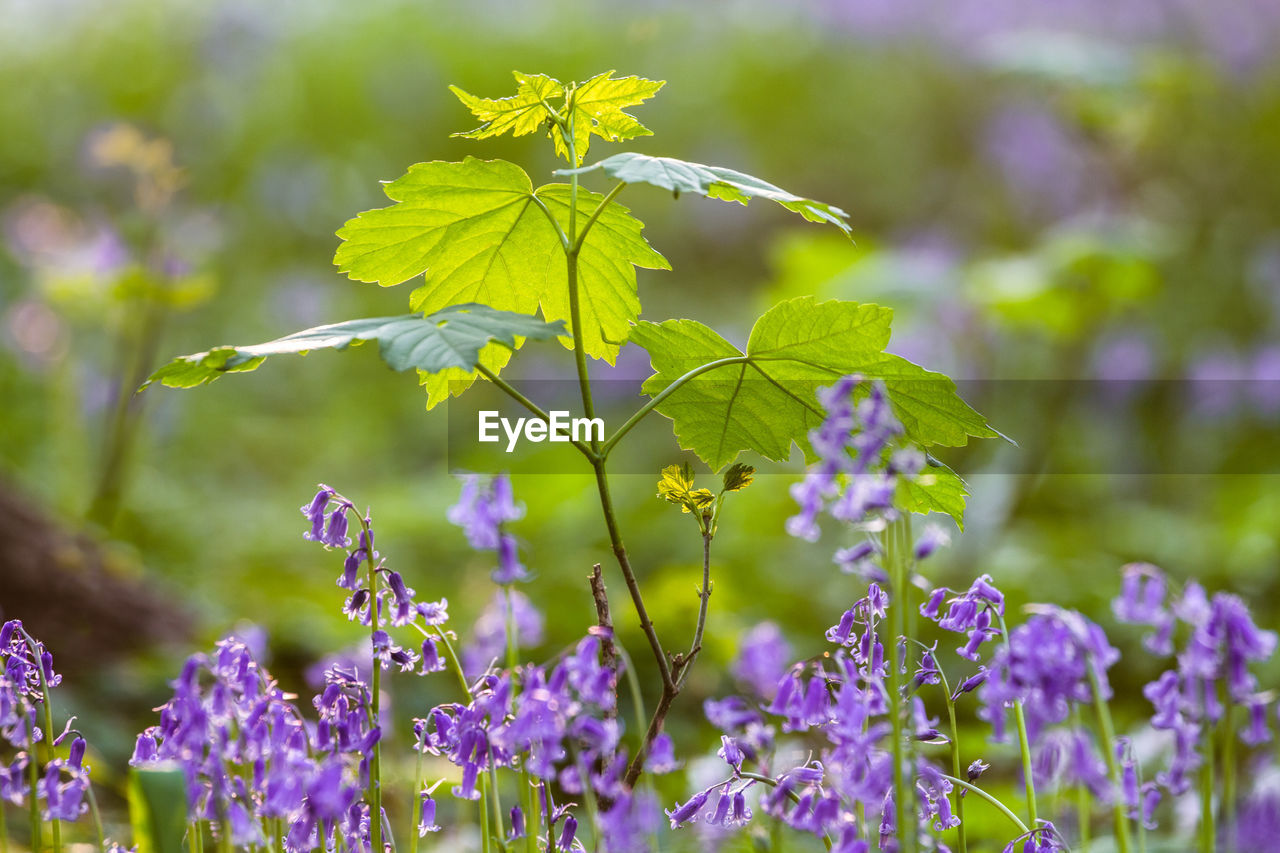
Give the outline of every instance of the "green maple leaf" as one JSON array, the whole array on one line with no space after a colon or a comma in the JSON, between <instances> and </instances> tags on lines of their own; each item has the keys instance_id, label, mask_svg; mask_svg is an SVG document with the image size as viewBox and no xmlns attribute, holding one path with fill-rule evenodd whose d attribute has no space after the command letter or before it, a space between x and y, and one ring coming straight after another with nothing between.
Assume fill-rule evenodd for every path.
<instances>
[{"instance_id":1,"label":"green maple leaf","mask_svg":"<svg viewBox=\"0 0 1280 853\"><path fill-rule=\"evenodd\" d=\"M482 98L470 94L455 86L449 88L476 118L484 123L477 129L452 135L466 138L481 139L511 133L514 137L530 133L547 123L557 154L579 167L588 152L592 135L611 141L618 141L651 134L650 130L624 110L654 96L665 83L634 76L614 78L611 70L568 88L559 81L545 75L535 75L513 72L517 85L516 95L498 99ZM558 107L549 103L555 98L564 98ZM572 139L575 158L570 158L570 135Z\"/></svg>"},{"instance_id":2,"label":"green maple leaf","mask_svg":"<svg viewBox=\"0 0 1280 853\"><path fill-rule=\"evenodd\" d=\"M563 85L557 80L545 75L537 74L531 75L513 71L517 84L517 93L513 96L497 99L481 98L470 94L455 86L449 87L453 94L484 124L474 130L451 134L463 138L480 139L501 135L510 131L514 137L534 132L547 120L550 114L546 105L550 99L562 97L564 93Z\"/></svg>"},{"instance_id":3,"label":"green maple leaf","mask_svg":"<svg viewBox=\"0 0 1280 853\"><path fill-rule=\"evenodd\" d=\"M393 286L423 273L425 282L411 294L412 309L433 312L458 303L477 302L526 315L540 308L547 321L569 318L567 272L561 233L568 228L571 188L556 183L534 190L528 176L518 166L502 160L484 161L469 157L460 163L432 162L413 165L405 175L385 187L395 205L362 213L337 232L343 240L334 257L339 269L355 280ZM613 202L599 215L578 253L583 346L589 356L613 361L639 311L635 267L670 269L668 262L642 238L643 224L629 215L628 209ZM579 209L592 210L604 197L579 189Z\"/></svg>"},{"instance_id":4,"label":"green maple leaf","mask_svg":"<svg viewBox=\"0 0 1280 853\"><path fill-rule=\"evenodd\" d=\"M943 513L952 517L963 532L966 499L969 494L967 483L949 467L940 463L932 462L924 467L915 479L898 478L895 496L895 504L905 511L923 514L931 512Z\"/></svg>"},{"instance_id":5,"label":"green maple leaf","mask_svg":"<svg viewBox=\"0 0 1280 853\"><path fill-rule=\"evenodd\" d=\"M700 513L701 510L715 502L715 494L704 488L695 488L692 468L686 462L684 465L676 464L662 469L657 488L657 496L671 503L681 506L684 513Z\"/></svg>"},{"instance_id":6,"label":"green maple leaf","mask_svg":"<svg viewBox=\"0 0 1280 853\"><path fill-rule=\"evenodd\" d=\"M142 387L158 382L170 387L187 388L209 383L227 373L256 370L269 355L302 354L319 349L341 349L370 340L377 340L381 357L393 370L404 371L414 369L430 373L451 370L473 371L485 348L497 344L511 351L526 338L548 340L564 333L563 323L545 323L536 317L495 310L485 305L459 305L428 315L416 314L392 317L366 318L311 328L266 343L248 346L224 347L177 358L155 372Z\"/></svg>"},{"instance_id":7,"label":"green maple leaf","mask_svg":"<svg viewBox=\"0 0 1280 853\"><path fill-rule=\"evenodd\" d=\"M654 96L665 83L634 76L614 79L612 70L598 75L575 87L569 95L569 109L565 119L572 130L576 162L570 158L568 145L563 128L556 126L552 132L557 154L570 161L573 166L580 166L589 150L590 139L593 134L609 141L619 141L653 133L625 111L626 107L637 105Z\"/></svg>"},{"instance_id":8,"label":"green maple leaf","mask_svg":"<svg viewBox=\"0 0 1280 853\"><path fill-rule=\"evenodd\" d=\"M708 327L691 320L672 320L659 324L642 322L632 331L631 340L648 350L655 373L642 385L643 392L655 397L688 372L704 370L665 397L656 409L671 419L681 447L694 452L717 471L746 449L775 460L786 459L794 442L811 458L808 435L825 417L815 398L816 389L851 373L884 381L892 405L910 440L922 445L964 445L970 436L993 437L999 435L957 395L952 380L882 351L890 337L891 310L877 305L835 301L819 303L811 296L782 302L757 320L744 353ZM713 362L724 362L709 369L702 369Z\"/></svg>"},{"instance_id":9,"label":"green maple leaf","mask_svg":"<svg viewBox=\"0 0 1280 853\"><path fill-rule=\"evenodd\" d=\"M847 236L851 233L846 212L837 207L793 194L761 179L731 169L716 167L665 157L658 157L628 152L614 155L587 167L557 171L556 174L581 174L599 170L623 183L646 183L672 192L678 197L682 191L746 205L752 198L764 198L773 201L813 222L833 224Z\"/></svg>"}]
</instances>

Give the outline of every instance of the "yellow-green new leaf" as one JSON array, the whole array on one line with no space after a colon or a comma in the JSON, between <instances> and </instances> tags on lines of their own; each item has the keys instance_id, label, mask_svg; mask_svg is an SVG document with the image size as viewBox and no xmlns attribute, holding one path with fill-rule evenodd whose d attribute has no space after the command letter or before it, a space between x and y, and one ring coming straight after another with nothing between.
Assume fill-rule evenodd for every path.
<instances>
[{"instance_id":1,"label":"yellow-green new leaf","mask_svg":"<svg viewBox=\"0 0 1280 853\"><path fill-rule=\"evenodd\" d=\"M590 138L593 134L609 141L619 141L653 133L624 110L654 96L665 83L634 76L614 79L612 70L598 75L577 86L571 93L569 114L565 117L572 127L575 161L570 159L568 146L563 129L557 126L553 131L553 137L558 155L563 157L576 167L581 165L589 149Z\"/></svg>"},{"instance_id":2,"label":"yellow-green new leaf","mask_svg":"<svg viewBox=\"0 0 1280 853\"><path fill-rule=\"evenodd\" d=\"M657 487L658 497L682 507L683 512L697 512L715 502L715 495L705 488L695 490L692 469L686 462L684 465L671 465L663 469Z\"/></svg>"},{"instance_id":3,"label":"yellow-green new leaf","mask_svg":"<svg viewBox=\"0 0 1280 853\"><path fill-rule=\"evenodd\" d=\"M470 94L455 86L448 87L475 117L484 122L480 127L470 131L452 134L465 138L480 139L501 135L510 131L514 137L534 132L548 119L550 114L545 103L551 99L562 97L564 93L562 83L548 76L539 74L527 74L513 71L518 90L514 96L496 99L482 98Z\"/></svg>"}]
</instances>

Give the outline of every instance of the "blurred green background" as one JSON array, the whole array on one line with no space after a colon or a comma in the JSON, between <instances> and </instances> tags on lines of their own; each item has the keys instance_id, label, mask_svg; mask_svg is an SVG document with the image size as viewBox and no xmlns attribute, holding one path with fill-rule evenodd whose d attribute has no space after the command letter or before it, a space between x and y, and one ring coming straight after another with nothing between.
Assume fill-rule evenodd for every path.
<instances>
[{"instance_id":1,"label":"blurred green background","mask_svg":"<svg viewBox=\"0 0 1280 853\"><path fill-rule=\"evenodd\" d=\"M114 2L0 2L0 484L9 513L32 512L26 523L5 525L0 607L44 636L69 676L64 701L117 767L184 656L231 630L264 633L274 669L289 688L304 692L306 667L355 641L333 582L340 563L303 540L299 509L322 480L373 509L383 551L423 597L446 597L463 634L492 595L487 563L443 517L459 491L453 471L496 466L455 443L443 408L428 414L413 378L388 372L370 351L285 360L197 391L126 393L164 359L226 343L249 343L344 317L402 313L408 292L352 283L333 271L334 231L356 212L385 203L378 185L417 161L478 156L513 159L541 181L557 166L542 138L473 142L448 137L475 124L446 85L493 97L509 93L513 69L581 80L609 68L669 82L637 115L655 134L628 147L738 168L849 211L855 244L759 203L747 209L633 189L624 198L675 271L639 273L644 318L695 317L742 341L755 316L781 298L808 293L894 306L894 351L957 377L966 396L1018 445L993 442L942 455L972 483L967 529L929 569L939 584L989 572L1018 599L1050 600L1104 619L1123 563L1138 559L1242 593L1274 625L1280 526L1280 2L975 2L473 3L467 12L444 2ZM725 670L741 633L763 618L778 621L801 656L822 650L822 632L860 592L829 563L839 535L810 546L783 534L800 459L762 466L758 483L731 503L718 540L709 647L672 724L679 743L693 744L701 699L733 689ZM537 578L527 593L547 614L544 658L582 634L593 618L585 574L604 561L623 642L646 674L644 645L609 563L591 479L570 468L514 477L529 514L516 528ZM665 420L648 422L613 483L628 543L662 633L686 637L693 626L699 539L691 522L653 497L657 468L682 459ZM508 375L549 380L573 374L569 355L553 345L523 350ZM1116 631L1126 678L1155 674L1130 633ZM397 686L396 712L406 720L445 686ZM630 347L607 377L639 383L648 362ZM107 592L70 607L66 594L91 575ZM599 142L590 160L621 149ZM1138 698L1121 718L1146 713Z\"/></svg>"}]
</instances>

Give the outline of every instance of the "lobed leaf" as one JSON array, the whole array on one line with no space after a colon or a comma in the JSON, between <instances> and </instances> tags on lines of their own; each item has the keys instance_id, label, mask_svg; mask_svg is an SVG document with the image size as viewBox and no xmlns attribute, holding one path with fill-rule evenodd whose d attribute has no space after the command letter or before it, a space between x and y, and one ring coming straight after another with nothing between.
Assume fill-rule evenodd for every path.
<instances>
[{"instance_id":1,"label":"lobed leaf","mask_svg":"<svg viewBox=\"0 0 1280 853\"><path fill-rule=\"evenodd\" d=\"M611 69L573 88L570 98L568 114L564 118L572 126L575 160L570 159L567 141L561 128L556 126L552 132L557 154L570 161L573 166L581 166L589 149L591 134L609 141L619 141L653 133L625 111L626 107L637 105L654 96L665 83L634 76L613 79Z\"/></svg>"},{"instance_id":2,"label":"lobed leaf","mask_svg":"<svg viewBox=\"0 0 1280 853\"><path fill-rule=\"evenodd\" d=\"M683 375L717 360L726 362L688 380L656 406L658 411L671 419L681 447L693 451L716 471L733 461L742 450L751 450L776 461L788 458L793 442L810 458L813 454L807 436L825 417L815 398L817 388L849 373L884 380L891 403L910 439L922 445L963 445L970 436L997 437L983 418L960 399L950 379L883 351L890 337L891 310L877 305L838 301L818 302L811 296L782 302L757 320L744 353L705 325L691 320L670 320L660 324L641 322L632 332L630 339L648 351L655 372L642 386L643 392L655 397Z\"/></svg>"},{"instance_id":3,"label":"lobed leaf","mask_svg":"<svg viewBox=\"0 0 1280 853\"><path fill-rule=\"evenodd\" d=\"M503 310L529 315L540 308L547 321L569 320L568 280L562 235L569 228L571 187L556 183L534 190L528 176L517 166L505 161L484 161L469 157L458 163L436 161L414 165L403 177L387 185L386 193L397 205L361 213L337 232L344 241L333 260L352 279L391 287L423 273L425 281L410 296L411 309L431 312L462 303L478 302ZM591 356L613 362L639 311L635 267L670 269L668 262L642 237L643 224L624 207L612 202L595 221L579 252L579 289L584 350ZM578 190L579 211L590 211L604 199L600 194Z\"/></svg>"},{"instance_id":4,"label":"lobed leaf","mask_svg":"<svg viewBox=\"0 0 1280 853\"><path fill-rule=\"evenodd\" d=\"M546 323L536 317L495 310L480 304L454 306L425 316L420 314L361 319L311 328L262 344L239 347L220 347L210 351L179 357L154 373L141 388L157 382L170 387L186 388L206 384L229 372L254 371L267 357L280 354L304 354L315 349L339 349L376 339L382 359L396 371L415 369L432 374L453 369L473 371L486 347L494 343L513 351L526 337L545 340L564 334L563 322Z\"/></svg>"},{"instance_id":5,"label":"lobed leaf","mask_svg":"<svg viewBox=\"0 0 1280 853\"><path fill-rule=\"evenodd\" d=\"M681 506L684 513L698 512L715 502L715 494L704 488L695 488L692 468L686 463L682 465L676 464L663 468L657 486L657 496L671 503Z\"/></svg>"},{"instance_id":6,"label":"lobed leaf","mask_svg":"<svg viewBox=\"0 0 1280 853\"><path fill-rule=\"evenodd\" d=\"M624 183L646 183L673 192L676 196L683 192L694 193L710 198L747 204L751 198L763 198L773 201L813 222L832 224L848 236L851 232L847 213L837 207L793 194L760 179L731 169L716 167L670 158L628 152L614 155L587 167L557 171L557 174L580 174L598 170Z\"/></svg>"},{"instance_id":7,"label":"lobed leaf","mask_svg":"<svg viewBox=\"0 0 1280 853\"><path fill-rule=\"evenodd\" d=\"M548 119L550 114L545 104L549 99L561 97L564 93L563 85L557 80L546 75L536 74L531 75L513 71L517 86L516 95L497 99L479 98L451 85L450 90L474 116L484 122L480 127L470 131L451 134L463 138L480 139L502 135L509 131L514 137L534 132Z\"/></svg>"},{"instance_id":8,"label":"lobed leaf","mask_svg":"<svg viewBox=\"0 0 1280 853\"><path fill-rule=\"evenodd\" d=\"M964 530L964 513L969 493L966 482L949 467L931 460L914 480L899 477L895 497L895 504L906 511L923 514L934 512L947 514L955 520L960 530Z\"/></svg>"}]
</instances>

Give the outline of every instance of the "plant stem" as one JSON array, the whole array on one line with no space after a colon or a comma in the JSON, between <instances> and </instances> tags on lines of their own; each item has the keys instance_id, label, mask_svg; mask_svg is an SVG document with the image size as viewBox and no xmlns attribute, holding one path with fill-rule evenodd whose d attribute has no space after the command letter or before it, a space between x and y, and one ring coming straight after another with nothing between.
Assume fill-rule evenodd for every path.
<instances>
[{"instance_id":1,"label":"plant stem","mask_svg":"<svg viewBox=\"0 0 1280 853\"><path fill-rule=\"evenodd\" d=\"M479 802L480 810L481 828L480 826L483 853L490 853L492 843L489 819L489 810L487 806L485 797L486 777L480 776L477 782L480 795Z\"/></svg>"},{"instance_id":2,"label":"plant stem","mask_svg":"<svg viewBox=\"0 0 1280 853\"><path fill-rule=\"evenodd\" d=\"M28 739L31 746L28 773L30 787L29 798L29 814L31 826L31 853L41 853L42 847L42 827L37 796L37 790L39 775L35 750L35 728L33 723L28 723Z\"/></svg>"},{"instance_id":3,"label":"plant stem","mask_svg":"<svg viewBox=\"0 0 1280 853\"><path fill-rule=\"evenodd\" d=\"M1024 835L1030 832L1027 826L1009 809L995 797L982 789L960 778L942 774L942 777L952 783L977 795L993 806L1012 822L1018 829L1020 833Z\"/></svg>"},{"instance_id":4,"label":"plant stem","mask_svg":"<svg viewBox=\"0 0 1280 853\"><path fill-rule=\"evenodd\" d=\"M681 664L677 685L677 689L682 689L695 661L701 650L708 613L711 592L710 563L710 552L712 537L710 531L702 533L703 547L702 587L699 591L700 605L694 634L690 649Z\"/></svg>"},{"instance_id":5,"label":"plant stem","mask_svg":"<svg viewBox=\"0 0 1280 853\"><path fill-rule=\"evenodd\" d=\"M886 563L890 576L891 598L890 616L891 626L889 641L885 644L884 655L889 671L889 695L892 732L893 788L895 815L895 835L899 851L909 851L906 821L908 812L904 761L905 757L903 719L902 677L898 662L898 644L903 633L906 602L905 588L906 560L902 550L901 533L902 518L889 523L885 538Z\"/></svg>"},{"instance_id":6,"label":"plant stem","mask_svg":"<svg viewBox=\"0 0 1280 853\"><path fill-rule=\"evenodd\" d=\"M47 754L46 764L54 760L55 754L51 694L44 667L41 645L23 628L18 628L30 651L39 677L43 708L45 749ZM54 853L61 853L61 842L60 821L54 818L51 822L51 840ZM36 774L32 773L33 782L31 794L33 805L36 798ZM31 752L32 767L35 768L35 756L36 752L33 738ZM33 851L37 851L39 847L33 847Z\"/></svg>"},{"instance_id":7,"label":"plant stem","mask_svg":"<svg viewBox=\"0 0 1280 853\"><path fill-rule=\"evenodd\" d=\"M1113 806L1113 815L1115 836L1120 853L1127 853L1132 848L1125 806L1119 794L1122 788L1121 772L1115 752L1115 731L1108 703L1102 695L1101 680L1096 668L1096 662L1090 657L1088 668L1092 695L1100 732L1103 742L1102 746L1111 783L1116 794Z\"/></svg>"},{"instance_id":8,"label":"plant stem","mask_svg":"<svg viewBox=\"0 0 1280 853\"><path fill-rule=\"evenodd\" d=\"M5 804L0 800L0 853L9 853L9 838L7 826L7 820Z\"/></svg>"},{"instance_id":9,"label":"plant stem","mask_svg":"<svg viewBox=\"0 0 1280 853\"><path fill-rule=\"evenodd\" d=\"M600 455L606 458L620 439L624 436L648 414L686 383L701 374L720 367L748 362L751 357L743 355L720 359L698 366L678 378L651 399L638 410L609 437L600 448Z\"/></svg>"},{"instance_id":10,"label":"plant stem","mask_svg":"<svg viewBox=\"0 0 1280 853\"><path fill-rule=\"evenodd\" d=\"M1206 734L1204 746L1204 753L1201 769L1200 791L1201 801L1200 844L1201 853L1214 853L1216 838L1213 805L1214 784L1214 751L1212 730L1206 726Z\"/></svg>"},{"instance_id":11,"label":"plant stem","mask_svg":"<svg viewBox=\"0 0 1280 853\"><path fill-rule=\"evenodd\" d=\"M580 252L589 231L606 208L627 185L625 182L619 182L603 198L584 224L570 248L575 254ZM572 179L576 186L576 174Z\"/></svg>"},{"instance_id":12,"label":"plant stem","mask_svg":"<svg viewBox=\"0 0 1280 853\"><path fill-rule=\"evenodd\" d=\"M743 779L752 780L775 788L778 784L776 780L768 776L747 771L740 770L735 774ZM787 796L795 803L799 803L801 800L800 796L794 791L788 789ZM831 850L833 846L830 836L824 833L823 840L827 850Z\"/></svg>"},{"instance_id":13,"label":"plant stem","mask_svg":"<svg viewBox=\"0 0 1280 853\"><path fill-rule=\"evenodd\" d=\"M379 629L380 605L378 595L378 578L373 537L369 522L364 516L360 516L360 523L368 542L367 555L370 610L371 662L372 667L370 704L373 724L375 728L381 729L380 701L381 667L376 655L374 638ZM383 853L381 825L380 746L381 737L373 745L370 759L367 795L370 806L370 831L371 853Z\"/></svg>"},{"instance_id":14,"label":"plant stem","mask_svg":"<svg viewBox=\"0 0 1280 853\"><path fill-rule=\"evenodd\" d=\"M1236 850L1236 779L1234 707L1226 693L1226 686L1224 682L1221 686L1224 710L1221 722L1221 754L1223 778L1220 809L1226 850L1232 851Z\"/></svg>"},{"instance_id":15,"label":"plant stem","mask_svg":"<svg viewBox=\"0 0 1280 853\"><path fill-rule=\"evenodd\" d=\"M1086 785L1081 781L1075 785L1078 830L1081 853L1087 853L1091 840L1091 802L1090 793ZM1078 705L1073 702L1071 708L1073 727L1078 731L1083 729Z\"/></svg>"},{"instance_id":16,"label":"plant stem","mask_svg":"<svg viewBox=\"0 0 1280 853\"><path fill-rule=\"evenodd\" d=\"M1036 798L1032 766L1032 760L1022 700L1015 700L1013 704L1015 721L1018 734L1029 821L1033 827L1038 821ZM996 614L1007 654L1012 660L1012 648L1006 621L1003 614L997 610Z\"/></svg>"},{"instance_id":17,"label":"plant stem","mask_svg":"<svg viewBox=\"0 0 1280 853\"><path fill-rule=\"evenodd\" d=\"M648 746L661 730L666 715L678 692L665 651L650 619L637 581L619 531L608 485L607 473L598 440L592 435L589 458L595 475L601 507L613 552L625 582L642 629L649 643L661 676L662 692L645 736L625 777L626 784L633 787L642 770ZM575 363L585 417L594 418L594 406L583 340L578 275L578 255L581 244L578 240L577 225L578 175L570 174L571 192L569 218L568 245L565 252L571 327L573 338ZM561 123L571 164L578 166L571 119ZM570 91L568 115L572 114Z\"/></svg>"},{"instance_id":18,"label":"plant stem","mask_svg":"<svg viewBox=\"0 0 1280 853\"><path fill-rule=\"evenodd\" d=\"M956 718L955 705L949 684L944 672L938 667L939 676L948 714L950 730L950 747L953 775L957 778L961 777L961 758L959 742L959 731ZM967 841L964 811L964 801L963 797L956 796L956 816L959 821L957 829L957 841L959 853L967 853Z\"/></svg>"},{"instance_id":19,"label":"plant stem","mask_svg":"<svg viewBox=\"0 0 1280 853\"><path fill-rule=\"evenodd\" d=\"M94 791L91 784L87 789L86 794L90 809L92 819L95 827L99 851L105 851L105 834L100 812ZM3 819L0 815L0 832L3 832Z\"/></svg>"},{"instance_id":20,"label":"plant stem","mask_svg":"<svg viewBox=\"0 0 1280 853\"><path fill-rule=\"evenodd\" d=\"M415 759L414 772L410 794L410 801L411 805L409 827L410 853L417 853L419 844L419 833L417 828L418 816L421 807L419 803L422 784L422 766L423 744L426 732L424 720L422 735L415 744Z\"/></svg>"}]
</instances>

